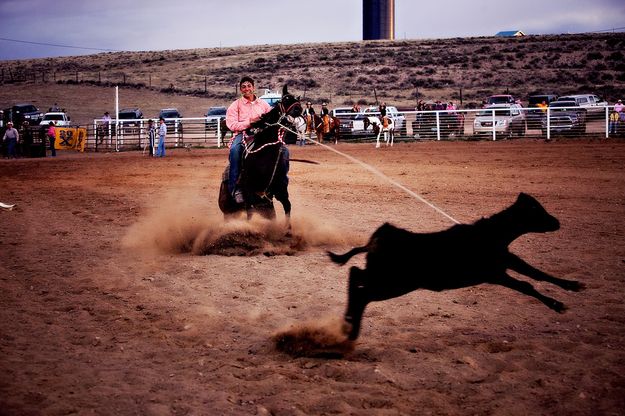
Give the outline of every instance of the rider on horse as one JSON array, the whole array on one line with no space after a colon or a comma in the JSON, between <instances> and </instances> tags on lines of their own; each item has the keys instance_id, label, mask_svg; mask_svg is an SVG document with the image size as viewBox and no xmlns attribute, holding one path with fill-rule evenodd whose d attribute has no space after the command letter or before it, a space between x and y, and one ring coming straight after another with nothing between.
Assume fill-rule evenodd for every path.
<instances>
[{"instance_id":1,"label":"rider on horse","mask_svg":"<svg viewBox=\"0 0 625 416\"><path fill-rule=\"evenodd\" d=\"M306 109L305 107L302 114L306 122L306 133L310 133L314 131L315 127L314 126L314 121L315 111L310 101L309 100L306 104Z\"/></svg>"},{"instance_id":2,"label":"rider on horse","mask_svg":"<svg viewBox=\"0 0 625 416\"><path fill-rule=\"evenodd\" d=\"M242 96L231 104L227 110L226 115L226 122L227 126L233 133L233 139L230 146L229 157L229 165L228 190L234 198L236 202L240 204L244 202L242 193L237 186L244 147L242 142L246 131L252 124L260 119L262 115L270 111L271 107L267 102L258 98L255 94L254 80L248 76L243 76L240 81L239 86ZM282 162L288 164L289 157L287 148L285 146L282 153Z\"/></svg>"},{"instance_id":3,"label":"rider on horse","mask_svg":"<svg viewBox=\"0 0 625 416\"><path fill-rule=\"evenodd\" d=\"M330 121L329 110L327 106L327 103L323 102L322 104L321 115L323 122L323 133L326 134L330 132Z\"/></svg>"}]
</instances>

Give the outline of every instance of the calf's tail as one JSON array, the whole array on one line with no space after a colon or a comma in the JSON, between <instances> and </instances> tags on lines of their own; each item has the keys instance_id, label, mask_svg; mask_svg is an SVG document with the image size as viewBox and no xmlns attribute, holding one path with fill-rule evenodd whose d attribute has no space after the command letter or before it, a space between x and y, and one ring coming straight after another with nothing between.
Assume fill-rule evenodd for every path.
<instances>
[{"instance_id":1,"label":"calf's tail","mask_svg":"<svg viewBox=\"0 0 625 416\"><path fill-rule=\"evenodd\" d=\"M362 247L357 247L344 254L338 254L328 251L327 253L333 262L338 264L343 265L353 256L367 251L367 246L360 246Z\"/></svg>"}]
</instances>

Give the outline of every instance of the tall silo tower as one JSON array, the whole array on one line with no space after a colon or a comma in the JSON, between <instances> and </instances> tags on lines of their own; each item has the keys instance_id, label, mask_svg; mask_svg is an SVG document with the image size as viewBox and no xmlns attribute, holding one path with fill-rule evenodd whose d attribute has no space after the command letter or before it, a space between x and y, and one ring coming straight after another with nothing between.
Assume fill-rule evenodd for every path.
<instances>
[{"instance_id":1,"label":"tall silo tower","mask_svg":"<svg viewBox=\"0 0 625 416\"><path fill-rule=\"evenodd\" d=\"M363 0L363 40L369 40L384 39L393 40L395 37L395 15L394 0Z\"/></svg>"}]
</instances>

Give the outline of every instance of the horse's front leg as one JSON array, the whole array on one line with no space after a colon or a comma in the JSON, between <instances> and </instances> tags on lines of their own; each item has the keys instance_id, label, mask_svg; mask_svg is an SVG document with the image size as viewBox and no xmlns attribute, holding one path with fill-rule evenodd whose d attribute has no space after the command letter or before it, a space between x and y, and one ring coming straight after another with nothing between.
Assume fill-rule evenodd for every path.
<instances>
[{"instance_id":1,"label":"horse's front leg","mask_svg":"<svg viewBox=\"0 0 625 416\"><path fill-rule=\"evenodd\" d=\"M382 130L379 130L377 135L376 142L376 148L379 148L380 146L380 137L382 133Z\"/></svg>"},{"instance_id":2,"label":"horse's front leg","mask_svg":"<svg viewBox=\"0 0 625 416\"><path fill-rule=\"evenodd\" d=\"M291 207L292 207L290 202L287 188L281 190L275 194L275 198L282 204L284 210L285 216L285 223L288 235L290 234L291 226L291 220L290 222L291 214Z\"/></svg>"}]
</instances>

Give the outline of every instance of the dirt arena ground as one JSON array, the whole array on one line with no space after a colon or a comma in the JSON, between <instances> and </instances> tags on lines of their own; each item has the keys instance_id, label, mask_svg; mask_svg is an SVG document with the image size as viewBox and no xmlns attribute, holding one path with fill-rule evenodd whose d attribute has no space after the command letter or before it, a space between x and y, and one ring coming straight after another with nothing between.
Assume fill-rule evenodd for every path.
<instances>
[{"instance_id":1,"label":"dirt arena ground","mask_svg":"<svg viewBox=\"0 0 625 416\"><path fill-rule=\"evenodd\" d=\"M261 221L224 223L216 203L219 180L227 158L223 149L169 151L165 159L150 159L138 152L106 154L60 152L59 158L0 161L0 202L18 205L12 211L0 209L0 415L624 415L625 406L625 142L563 139L550 143L527 139L508 141L402 143L376 150L371 144L339 144L336 149L366 163L424 198L458 221L469 223L509 206L521 190L535 196L562 224L556 233L522 236L510 249L535 267L559 277L583 281L588 288L578 294L535 281L536 289L563 302L571 309L558 315L534 299L501 287L487 285L438 293L422 291L368 306L355 350L339 358L291 356L276 350L272 337L284 329L308 323L332 326L344 311L348 266L365 264L361 255L342 268L330 262L324 250L343 251L363 242L385 220L416 232L439 230L453 225L448 218L356 163L320 146L291 147L291 157L317 163L291 163L293 230L299 245L280 239L281 206L278 226ZM414 272L419 273L419 252L414 252ZM269 239L256 238L261 230Z\"/></svg>"}]
</instances>

